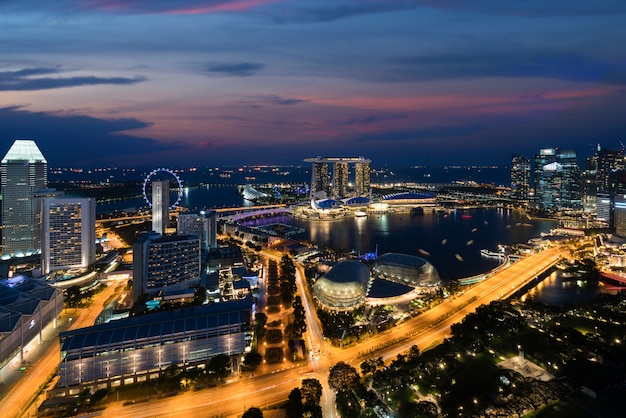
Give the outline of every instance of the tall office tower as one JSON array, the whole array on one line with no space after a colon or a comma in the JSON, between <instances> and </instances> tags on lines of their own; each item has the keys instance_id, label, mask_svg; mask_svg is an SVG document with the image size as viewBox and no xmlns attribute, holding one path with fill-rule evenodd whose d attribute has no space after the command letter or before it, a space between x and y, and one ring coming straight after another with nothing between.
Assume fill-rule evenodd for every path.
<instances>
[{"instance_id":1,"label":"tall office tower","mask_svg":"<svg viewBox=\"0 0 626 418\"><path fill-rule=\"evenodd\" d=\"M207 233L208 237L207 244L210 249L214 249L218 248L217 239L217 233L218 229L217 220L217 212L212 210L203 213L207 220L207 227L208 231ZM201 211L201 215L203 214Z\"/></svg>"},{"instance_id":2,"label":"tall office tower","mask_svg":"<svg viewBox=\"0 0 626 418\"><path fill-rule=\"evenodd\" d=\"M217 226L216 211L202 211L198 214L179 214L177 218L177 235L194 235L200 237L201 247L212 249L217 247Z\"/></svg>"},{"instance_id":3,"label":"tall office tower","mask_svg":"<svg viewBox=\"0 0 626 418\"><path fill-rule=\"evenodd\" d=\"M316 197L317 193L319 195L317 197L330 197L332 192L331 187L330 175L329 170L329 162L314 162L313 165L311 185L311 197Z\"/></svg>"},{"instance_id":4,"label":"tall office tower","mask_svg":"<svg viewBox=\"0 0 626 418\"><path fill-rule=\"evenodd\" d=\"M73 268L84 268L95 262L96 251L95 246L95 212L96 204L94 198L68 197L61 195L39 196L42 200L42 241L41 255L42 273L47 274L55 270Z\"/></svg>"},{"instance_id":5,"label":"tall office tower","mask_svg":"<svg viewBox=\"0 0 626 418\"><path fill-rule=\"evenodd\" d=\"M556 171L560 171L561 167L556 165L556 149L550 148L542 149L535 155L533 175L533 179L535 194L535 205L540 208L551 208L553 205L554 193L558 194L557 188L560 189L560 184L555 184Z\"/></svg>"},{"instance_id":6,"label":"tall office tower","mask_svg":"<svg viewBox=\"0 0 626 418\"><path fill-rule=\"evenodd\" d=\"M511 173L511 187L512 189L511 194L512 198L521 203L528 203L530 195L530 181L531 163L530 159L520 154L512 154Z\"/></svg>"},{"instance_id":7,"label":"tall office tower","mask_svg":"<svg viewBox=\"0 0 626 418\"><path fill-rule=\"evenodd\" d=\"M348 185L349 167L347 162L335 162L334 167L333 196L336 198L343 198L348 197Z\"/></svg>"},{"instance_id":8,"label":"tall office tower","mask_svg":"<svg viewBox=\"0 0 626 418\"><path fill-rule=\"evenodd\" d=\"M583 211L590 213L596 213L597 207L596 196L597 198L597 155L586 157L585 168L582 175L581 196Z\"/></svg>"},{"instance_id":9,"label":"tall office tower","mask_svg":"<svg viewBox=\"0 0 626 418\"><path fill-rule=\"evenodd\" d=\"M355 196L368 196L370 193L370 160L365 159L361 157L359 162L355 162Z\"/></svg>"},{"instance_id":10,"label":"tall office tower","mask_svg":"<svg viewBox=\"0 0 626 418\"><path fill-rule=\"evenodd\" d=\"M600 213L595 217L600 220L608 221L609 225L613 227L618 235L626 237L626 200L626 169L613 170L609 175L608 184L608 193L606 193L607 207L602 207Z\"/></svg>"},{"instance_id":11,"label":"tall office tower","mask_svg":"<svg viewBox=\"0 0 626 418\"><path fill-rule=\"evenodd\" d=\"M30 140L16 140L2 160L0 165L2 192L2 235L3 253L12 255L17 252L26 253L40 248L41 230L39 201L33 198L35 192L46 187L47 183L47 162L34 141Z\"/></svg>"},{"instance_id":12,"label":"tall office tower","mask_svg":"<svg viewBox=\"0 0 626 418\"><path fill-rule=\"evenodd\" d=\"M133 300L136 301L142 294L155 295L162 291L168 290L175 291L193 287L199 284L201 264L201 250L199 237L186 235L163 236L154 232L142 234L133 246Z\"/></svg>"},{"instance_id":13,"label":"tall office tower","mask_svg":"<svg viewBox=\"0 0 626 418\"><path fill-rule=\"evenodd\" d=\"M557 150L557 161L561 164L562 170L561 188L560 197L559 208L576 209L581 209L581 172L578 164L576 151L572 150Z\"/></svg>"},{"instance_id":14,"label":"tall office tower","mask_svg":"<svg viewBox=\"0 0 626 418\"><path fill-rule=\"evenodd\" d=\"M152 231L156 232L160 234L164 234L166 229L169 225L169 208L170 202L169 181L154 181L152 184Z\"/></svg>"},{"instance_id":15,"label":"tall office tower","mask_svg":"<svg viewBox=\"0 0 626 418\"><path fill-rule=\"evenodd\" d=\"M624 154L623 150L613 150L602 148L599 144L596 152L597 166L596 177L597 191L603 193L609 192L609 177L612 172L623 169L625 168L624 161Z\"/></svg>"},{"instance_id":16,"label":"tall office tower","mask_svg":"<svg viewBox=\"0 0 626 418\"><path fill-rule=\"evenodd\" d=\"M541 149L539 153L535 156L534 178L535 188L536 204L539 208L549 210L572 209L580 208L581 204L580 190L581 184L580 168L578 167L576 155L575 151L567 150L557 150L552 148L550 149Z\"/></svg>"},{"instance_id":17,"label":"tall office tower","mask_svg":"<svg viewBox=\"0 0 626 418\"><path fill-rule=\"evenodd\" d=\"M614 196L614 223L615 234L622 237L626 237L626 195L620 194Z\"/></svg>"}]
</instances>

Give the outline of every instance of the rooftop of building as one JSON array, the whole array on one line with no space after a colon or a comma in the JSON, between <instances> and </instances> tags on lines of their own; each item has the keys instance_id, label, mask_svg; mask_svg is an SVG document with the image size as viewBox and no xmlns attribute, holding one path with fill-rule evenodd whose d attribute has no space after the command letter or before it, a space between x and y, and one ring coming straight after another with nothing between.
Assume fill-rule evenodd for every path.
<instances>
[{"instance_id":1,"label":"rooftop of building","mask_svg":"<svg viewBox=\"0 0 626 418\"><path fill-rule=\"evenodd\" d=\"M323 276L326 279L334 283L343 283L358 282L362 284L366 284L369 282L370 278L369 270L365 264L357 260L343 260L332 267L330 271Z\"/></svg>"},{"instance_id":2,"label":"rooftop of building","mask_svg":"<svg viewBox=\"0 0 626 418\"><path fill-rule=\"evenodd\" d=\"M20 139L15 141L5 156L2 160L3 164L13 161L27 161L30 163L37 163L35 162L47 163L39 148L33 140Z\"/></svg>"},{"instance_id":3,"label":"rooftop of building","mask_svg":"<svg viewBox=\"0 0 626 418\"><path fill-rule=\"evenodd\" d=\"M180 333L192 332L199 329L208 329L242 322L242 318L235 313L251 309L252 300L249 296L245 298L209 305L199 305L147 314L121 319L98 325L60 333L59 337L61 341L63 351L99 345L109 345L125 341L170 335Z\"/></svg>"}]
</instances>

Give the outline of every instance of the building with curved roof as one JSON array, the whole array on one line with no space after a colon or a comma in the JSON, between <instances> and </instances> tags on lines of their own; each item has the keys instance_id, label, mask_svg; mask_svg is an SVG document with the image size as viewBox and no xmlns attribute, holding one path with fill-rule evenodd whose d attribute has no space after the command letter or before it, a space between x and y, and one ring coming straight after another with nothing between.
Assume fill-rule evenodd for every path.
<instances>
[{"instance_id":1,"label":"building with curved roof","mask_svg":"<svg viewBox=\"0 0 626 418\"><path fill-rule=\"evenodd\" d=\"M366 265L356 260L344 260L332 267L330 271L319 278L315 283L313 287L314 294L325 307L332 310L350 310L356 308L364 302L371 284L370 276L370 272Z\"/></svg>"},{"instance_id":2,"label":"building with curved roof","mask_svg":"<svg viewBox=\"0 0 626 418\"><path fill-rule=\"evenodd\" d=\"M435 268L425 259L412 255L397 253L385 253L378 258L372 267L373 276L412 287L430 287L439 285L440 281L439 275Z\"/></svg>"},{"instance_id":3,"label":"building with curved roof","mask_svg":"<svg viewBox=\"0 0 626 418\"><path fill-rule=\"evenodd\" d=\"M418 204L425 205L431 205L436 204L436 195L432 193L404 192L400 192L386 195L381 198L381 202L397 205L414 205Z\"/></svg>"}]
</instances>

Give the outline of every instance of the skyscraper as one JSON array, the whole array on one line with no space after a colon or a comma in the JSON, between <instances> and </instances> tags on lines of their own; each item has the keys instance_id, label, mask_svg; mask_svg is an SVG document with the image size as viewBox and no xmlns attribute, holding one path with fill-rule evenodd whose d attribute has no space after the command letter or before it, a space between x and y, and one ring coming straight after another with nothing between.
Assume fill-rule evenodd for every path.
<instances>
[{"instance_id":1,"label":"skyscraper","mask_svg":"<svg viewBox=\"0 0 626 418\"><path fill-rule=\"evenodd\" d=\"M581 208L581 172L578 164L576 151L572 150L561 150L559 149L557 153L557 161L561 164L562 170L561 188L559 208L577 209Z\"/></svg>"},{"instance_id":2,"label":"skyscraper","mask_svg":"<svg viewBox=\"0 0 626 418\"><path fill-rule=\"evenodd\" d=\"M355 196L365 196L369 195L370 191L370 160L361 157L359 162L355 162Z\"/></svg>"},{"instance_id":3,"label":"skyscraper","mask_svg":"<svg viewBox=\"0 0 626 418\"><path fill-rule=\"evenodd\" d=\"M180 213L177 218L177 235L194 235L199 237L203 248L207 247L211 249L217 248L217 219L215 211L202 211L198 214L186 214Z\"/></svg>"},{"instance_id":4,"label":"skyscraper","mask_svg":"<svg viewBox=\"0 0 626 418\"><path fill-rule=\"evenodd\" d=\"M2 160L0 166L2 190L2 235L3 253L8 253L12 255L40 249L41 229L39 200L34 198L35 192L46 187L47 183L47 162L39 149L33 140L16 140Z\"/></svg>"},{"instance_id":5,"label":"skyscraper","mask_svg":"<svg viewBox=\"0 0 626 418\"><path fill-rule=\"evenodd\" d=\"M331 185L329 169L329 163L324 161L319 162L314 162L313 165L311 187L311 196L316 197L316 194L320 194L317 197L331 197Z\"/></svg>"},{"instance_id":6,"label":"skyscraper","mask_svg":"<svg viewBox=\"0 0 626 418\"><path fill-rule=\"evenodd\" d=\"M581 178L580 169L577 162L576 152L571 150L559 150L552 148L547 149L541 149L539 153L535 156L534 177L536 204L540 209L552 210L571 209L578 209L581 205Z\"/></svg>"},{"instance_id":7,"label":"skyscraper","mask_svg":"<svg viewBox=\"0 0 626 418\"><path fill-rule=\"evenodd\" d=\"M333 187L334 197L338 199L348 197L348 185L349 167L347 162L338 161L334 163L333 183Z\"/></svg>"},{"instance_id":8,"label":"skyscraper","mask_svg":"<svg viewBox=\"0 0 626 418\"><path fill-rule=\"evenodd\" d=\"M581 185L581 197L583 210L589 213L596 213L597 207L597 155L586 157L585 164L585 170L583 171Z\"/></svg>"},{"instance_id":9,"label":"skyscraper","mask_svg":"<svg viewBox=\"0 0 626 418\"><path fill-rule=\"evenodd\" d=\"M530 159L520 154L512 154L511 173L511 197L521 203L528 203L530 195L530 181L531 163Z\"/></svg>"},{"instance_id":10,"label":"skyscraper","mask_svg":"<svg viewBox=\"0 0 626 418\"><path fill-rule=\"evenodd\" d=\"M605 193L609 192L609 178L612 172L624 169L624 154L623 150L612 150L604 148L598 145L596 154L597 166L596 175L597 191L601 193Z\"/></svg>"},{"instance_id":11,"label":"skyscraper","mask_svg":"<svg viewBox=\"0 0 626 418\"><path fill-rule=\"evenodd\" d=\"M154 181L152 184L152 231L156 232L163 235L166 229L169 225L169 210L170 200L169 181Z\"/></svg>"},{"instance_id":12,"label":"skyscraper","mask_svg":"<svg viewBox=\"0 0 626 418\"><path fill-rule=\"evenodd\" d=\"M95 200L91 198L72 198L74 197L58 196L52 196L42 197L42 244L41 251L42 273L47 274L54 270L72 268L84 268L95 262Z\"/></svg>"},{"instance_id":13,"label":"skyscraper","mask_svg":"<svg viewBox=\"0 0 626 418\"><path fill-rule=\"evenodd\" d=\"M533 180L535 193L535 203L538 208L552 208L555 196L560 188L560 184L556 185L553 180L556 175L556 172L562 168L556 165L556 149L552 148L541 149L535 156L533 172L534 176Z\"/></svg>"}]
</instances>

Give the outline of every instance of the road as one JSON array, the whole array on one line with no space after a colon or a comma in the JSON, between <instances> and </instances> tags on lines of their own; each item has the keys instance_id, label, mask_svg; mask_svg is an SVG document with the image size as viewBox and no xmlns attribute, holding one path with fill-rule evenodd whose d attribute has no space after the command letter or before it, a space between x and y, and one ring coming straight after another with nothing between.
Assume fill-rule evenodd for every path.
<instances>
[{"instance_id":1,"label":"road","mask_svg":"<svg viewBox=\"0 0 626 418\"><path fill-rule=\"evenodd\" d=\"M557 247L531 255L468 289L461 295L450 299L418 316L411 319L360 344L343 349L325 345L317 317L312 313L310 301L303 285L303 270L298 268L297 281L307 312L307 341L310 345L317 344L326 354L304 366L294 366L288 369L251 378L244 378L218 388L186 393L169 399L152 399L148 402L123 407L120 403L111 404L101 415L118 418L157 417L188 415L203 417L222 417L241 416L245 409L254 406L262 408L284 402L292 389L299 386L302 377L312 377L318 379L323 386L322 406L325 417L335 417L333 392L328 387L327 380L329 368L341 360L357 368L360 363L367 358L382 356L386 361L407 350L413 345L417 345L422 351L442 341L450 332L450 326L458 322L481 305L506 298L524 286L542 272L556 263L565 252ZM264 252L265 256L277 260L282 256L278 253Z\"/></svg>"},{"instance_id":2,"label":"road","mask_svg":"<svg viewBox=\"0 0 626 418\"><path fill-rule=\"evenodd\" d=\"M26 412L25 409L29 404L36 394L36 389L40 387L54 371L58 365L60 360L60 346L57 337L52 341L43 342L49 346L42 356L34 363L30 365L22 377L6 395L1 401L2 405L2 417L17 417L22 415ZM112 296L115 290L115 286L110 286L105 289L93 297L93 301L90 307L75 310L78 317L72 316L74 309L65 310L65 317L68 313L73 319L67 330L82 328L93 325L102 308L103 304L108 298ZM28 409L29 414L32 409L39 405L34 405Z\"/></svg>"}]
</instances>

